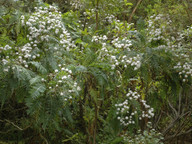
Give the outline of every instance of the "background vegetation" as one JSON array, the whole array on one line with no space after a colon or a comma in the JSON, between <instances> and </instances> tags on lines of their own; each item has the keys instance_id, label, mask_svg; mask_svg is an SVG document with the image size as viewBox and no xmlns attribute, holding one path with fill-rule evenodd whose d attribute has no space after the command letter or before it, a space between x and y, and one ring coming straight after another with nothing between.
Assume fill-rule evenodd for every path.
<instances>
[{"instance_id":1,"label":"background vegetation","mask_svg":"<svg viewBox=\"0 0 192 144\"><path fill-rule=\"evenodd\" d=\"M192 3L188 0L80 0L0 0L0 118L0 143L5 144L42 144L59 144L63 143L70 144L156 144L162 143L173 144L192 143L192 42Z\"/></svg>"}]
</instances>

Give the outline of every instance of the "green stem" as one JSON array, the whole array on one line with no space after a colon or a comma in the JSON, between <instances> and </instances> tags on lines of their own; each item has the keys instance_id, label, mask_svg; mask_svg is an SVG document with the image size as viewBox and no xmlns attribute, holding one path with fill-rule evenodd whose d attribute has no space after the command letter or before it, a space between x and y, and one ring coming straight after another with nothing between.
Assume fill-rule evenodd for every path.
<instances>
[{"instance_id":1,"label":"green stem","mask_svg":"<svg viewBox=\"0 0 192 144\"><path fill-rule=\"evenodd\" d=\"M96 3L96 30L98 30L99 22L99 13L98 15L99 7L99 0L97 0Z\"/></svg>"}]
</instances>

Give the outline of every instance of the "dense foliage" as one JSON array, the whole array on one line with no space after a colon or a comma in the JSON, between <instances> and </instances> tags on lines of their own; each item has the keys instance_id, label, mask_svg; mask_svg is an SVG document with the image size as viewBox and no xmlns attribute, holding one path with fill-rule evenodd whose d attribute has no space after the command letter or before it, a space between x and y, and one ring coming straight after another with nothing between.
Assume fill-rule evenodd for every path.
<instances>
[{"instance_id":1,"label":"dense foliage","mask_svg":"<svg viewBox=\"0 0 192 144\"><path fill-rule=\"evenodd\" d=\"M192 131L192 27L192 6L189 1L173 0L136 0L62 0L0 0L0 7L0 123L0 143L6 144L19 143L49 143L58 144L62 143L73 144L145 144L176 143L190 143Z\"/></svg>"}]
</instances>

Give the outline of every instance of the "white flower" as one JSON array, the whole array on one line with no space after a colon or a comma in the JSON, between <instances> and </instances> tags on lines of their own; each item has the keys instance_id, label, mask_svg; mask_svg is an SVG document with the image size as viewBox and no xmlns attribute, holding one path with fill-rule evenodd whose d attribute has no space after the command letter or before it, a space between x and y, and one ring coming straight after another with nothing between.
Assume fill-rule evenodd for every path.
<instances>
[{"instance_id":1,"label":"white flower","mask_svg":"<svg viewBox=\"0 0 192 144\"><path fill-rule=\"evenodd\" d=\"M70 70L67 72L72 73L72 71Z\"/></svg>"},{"instance_id":2,"label":"white flower","mask_svg":"<svg viewBox=\"0 0 192 144\"><path fill-rule=\"evenodd\" d=\"M9 69L4 69L4 72L8 72Z\"/></svg>"},{"instance_id":3,"label":"white flower","mask_svg":"<svg viewBox=\"0 0 192 144\"><path fill-rule=\"evenodd\" d=\"M62 79L62 80L67 78L67 76L63 76Z\"/></svg>"},{"instance_id":4,"label":"white flower","mask_svg":"<svg viewBox=\"0 0 192 144\"><path fill-rule=\"evenodd\" d=\"M77 89L79 91L82 89L78 86Z\"/></svg>"}]
</instances>

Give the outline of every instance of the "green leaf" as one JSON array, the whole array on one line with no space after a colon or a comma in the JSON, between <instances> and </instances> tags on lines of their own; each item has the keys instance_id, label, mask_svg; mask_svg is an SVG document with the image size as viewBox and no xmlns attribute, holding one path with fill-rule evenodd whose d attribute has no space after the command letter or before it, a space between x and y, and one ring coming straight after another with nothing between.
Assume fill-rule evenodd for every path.
<instances>
[{"instance_id":1,"label":"green leaf","mask_svg":"<svg viewBox=\"0 0 192 144\"><path fill-rule=\"evenodd\" d=\"M40 83L41 81L41 77L39 76L37 76L33 78L30 80L30 85L34 85L36 83Z\"/></svg>"},{"instance_id":2,"label":"green leaf","mask_svg":"<svg viewBox=\"0 0 192 144\"><path fill-rule=\"evenodd\" d=\"M17 65L14 66L16 67L15 70L12 72L14 72L14 76L20 80L23 81L30 80L34 75L35 74L31 71L21 66Z\"/></svg>"},{"instance_id":3,"label":"green leaf","mask_svg":"<svg viewBox=\"0 0 192 144\"><path fill-rule=\"evenodd\" d=\"M66 106L65 109L64 113L65 111L65 116L69 122L69 123L73 124L71 123L74 123L71 113L68 106Z\"/></svg>"},{"instance_id":4,"label":"green leaf","mask_svg":"<svg viewBox=\"0 0 192 144\"><path fill-rule=\"evenodd\" d=\"M118 144L123 141L123 137L118 137L114 139L111 143L112 144Z\"/></svg>"},{"instance_id":5,"label":"green leaf","mask_svg":"<svg viewBox=\"0 0 192 144\"><path fill-rule=\"evenodd\" d=\"M79 43L80 45L83 41L79 38L80 39L77 39L75 43L78 44Z\"/></svg>"},{"instance_id":6,"label":"green leaf","mask_svg":"<svg viewBox=\"0 0 192 144\"><path fill-rule=\"evenodd\" d=\"M84 66L80 65L76 67L76 72L87 72L87 68Z\"/></svg>"},{"instance_id":7,"label":"green leaf","mask_svg":"<svg viewBox=\"0 0 192 144\"><path fill-rule=\"evenodd\" d=\"M132 6L134 4L130 3L126 3L126 6Z\"/></svg>"},{"instance_id":8,"label":"green leaf","mask_svg":"<svg viewBox=\"0 0 192 144\"><path fill-rule=\"evenodd\" d=\"M35 99L41 95L41 94L45 92L46 88L44 84L37 84L33 86L32 87L30 90L30 92L29 92L32 98Z\"/></svg>"},{"instance_id":9,"label":"green leaf","mask_svg":"<svg viewBox=\"0 0 192 144\"><path fill-rule=\"evenodd\" d=\"M36 70L38 71L42 74L46 74L47 72L46 68L42 66L40 62L36 62L32 61L33 62L29 62L38 69Z\"/></svg>"}]
</instances>

